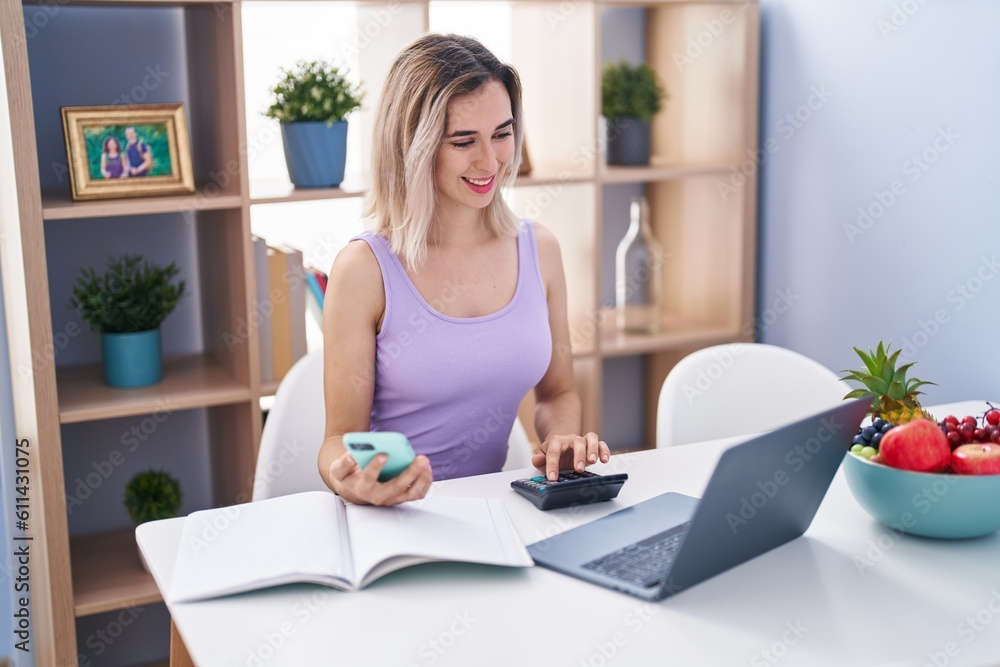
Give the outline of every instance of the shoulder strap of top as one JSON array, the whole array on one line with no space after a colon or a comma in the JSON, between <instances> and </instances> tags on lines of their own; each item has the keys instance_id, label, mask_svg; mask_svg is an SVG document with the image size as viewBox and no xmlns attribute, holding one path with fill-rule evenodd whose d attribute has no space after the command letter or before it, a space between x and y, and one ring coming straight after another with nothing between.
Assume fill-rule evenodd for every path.
<instances>
[{"instance_id":1,"label":"shoulder strap of top","mask_svg":"<svg viewBox=\"0 0 1000 667\"><path fill-rule=\"evenodd\" d=\"M542 277L533 222L523 218L521 230L519 232L519 257L521 270L519 278L527 280L532 275L537 281L537 285L545 296L544 283Z\"/></svg>"}]
</instances>

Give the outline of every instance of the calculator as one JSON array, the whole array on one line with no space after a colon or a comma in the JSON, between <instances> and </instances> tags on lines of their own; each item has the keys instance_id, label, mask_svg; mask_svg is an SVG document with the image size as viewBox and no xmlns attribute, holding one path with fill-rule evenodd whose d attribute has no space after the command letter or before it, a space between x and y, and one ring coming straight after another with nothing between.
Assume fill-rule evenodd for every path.
<instances>
[{"instance_id":1,"label":"calculator","mask_svg":"<svg viewBox=\"0 0 1000 667\"><path fill-rule=\"evenodd\" d=\"M588 471L578 472L569 470L560 472L557 480L551 482L543 475L513 481L510 486L517 492L529 500L540 510L546 510L609 500L615 498L628 477L626 473L603 475L596 474Z\"/></svg>"}]
</instances>

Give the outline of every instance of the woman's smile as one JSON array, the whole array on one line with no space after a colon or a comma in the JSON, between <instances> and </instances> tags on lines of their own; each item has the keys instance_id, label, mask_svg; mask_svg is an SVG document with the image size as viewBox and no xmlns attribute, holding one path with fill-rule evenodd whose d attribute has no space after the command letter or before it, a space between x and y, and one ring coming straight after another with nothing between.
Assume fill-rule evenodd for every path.
<instances>
[{"instance_id":1,"label":"woman's smile","mask_svg":"<svg viewBox=\"0 0 1000 667\"><path fill-rule=\"evenodd\" d=\"M461 177L472 190L478 194L488 194L492 188L496 176L494 175L484 179L474 179L466 177Z\"/></svg>"}]
</instances>

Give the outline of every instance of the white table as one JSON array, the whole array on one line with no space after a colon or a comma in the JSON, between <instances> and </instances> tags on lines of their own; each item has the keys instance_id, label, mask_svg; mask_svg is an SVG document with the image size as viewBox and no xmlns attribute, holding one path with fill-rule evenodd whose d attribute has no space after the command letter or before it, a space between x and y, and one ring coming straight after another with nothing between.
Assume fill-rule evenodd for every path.
<instances>
[{"instance_id":1,"label":"white table","mask_svg":"<svg viewBox=\"0 0 1000 667\"><path fill-rule=\"evenodd\" d=\"M582 667L629 665L832 665L996 665L1000 659L1000 534L974 540L942 541L897 535L871 518L855 501L840 471L805 536L655 605L538 567L521 570L451 563L421 565L388 575L361 592L345 593L319 586L296 585L198 603L166 604L195 664L209 667L343 665L411 666L550 665ZM669 490L699 497L722 450L737 439L616 456L595 472L627 472L630 476L617 501L542 513L509 489L509 482L527 473L515 471L435 483L433 494L502 498L522 539L528 544ZM169 590L184 518L159 522L139 542L161 592ZM934 410L962 414L981 411L982 402L944 406Z\"/></svg>"}]
</instances>

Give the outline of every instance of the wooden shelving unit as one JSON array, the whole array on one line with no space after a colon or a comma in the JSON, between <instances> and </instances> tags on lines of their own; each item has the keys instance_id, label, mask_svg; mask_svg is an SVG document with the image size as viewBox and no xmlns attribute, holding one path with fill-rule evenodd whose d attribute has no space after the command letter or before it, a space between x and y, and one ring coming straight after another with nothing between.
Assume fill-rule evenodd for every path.
<instances>
[{"instance_id":1,"label":"wooden shelving unit","mask_svg":"<svg viewBox=\"0 0 1000 667\"><path fill-rule=\"evenodd\" d=\"M296 191L286 180L254 180L246 149L249 131L243 64L257 44L244 44L244 14L258 9L254 0L73 0L57 3L71 16L54 16L78 40L98 52L102 33L73 25L91 12L176 11L183 36L176 48L182 63L197 189L194 195L72 202L66 184L53 184L38 156L58 114L48 93L67 83L57 61L37 56L26 38L25 17L32 3L0 3L0 31L9 118L14 174L0 176L0 194L16 196L16 211L2 217L0 256L12 364L32 371L14 382L17 435L35 443L32 602L36 664L75 664L78 654L74 618L160 600L151 578L141 567L131 528L69 538L65 483L61 426L174 410L206 409L214 505L233 503L249 492L261 426L259 398L274 393L277 383L260 383L256 333L251 329L240 345L226 347L226 334L245 329L255 303L250 218L254 207L362 198L368 187L364 173L349 173L342 188ZM553 0L511 0L502 4L511 17L510 59L522 75L528 145L534 170L508 194L515 210L548 226L560 240L567 277L574 366L588 430L601 431L604 362L629 356L646 359L642 390L651 416L662 378L684 353L705 345L750 339L756 266L756 177L752 173L736 194L723 199L716 188L757 148L758 4L697 0L609 0L566 3ZM182 217L194 227L198 274L190 287L199 294L202 349L166 359L162 384L124 392L103 386L99 366L57 367L53 353L53 295L62 285L50 285L46 235L58 225L91 225L102 219L130 216L159 225L158 215ZM653 126L653 160L647 168L604 166L599 131L601 66L607 60L605 28L617 12L643 11L643 56L665 83L671 96ZM654 229L667 250L663 332L649 336L618 333L601 292L612 277L601 259L616 240L605 231L628 210L606 211L622 188L641 188L649 200ZM392 3L392 24L358 54L357 68L369 94L358 118L363 136L371 134L375 99L393 55L418 35L436 28L432 0ZM730 19L710 47L683 68L675 61L693 36L725 13ZM359 29L391 5L359 0L330 0L328 4L354 6ZM478 11L477 2L441 3L442 7ZM522 419L531 432L530 397L522 405ZM362 142L360 163L367 164L368 139ZM467 32L474 34L482 22L470 21ZM650 416L645 433L655 432Z\"/></svg>"},{"instance_id":2,"label":"wooden shelving unit","mask_svg":"<svg viewBox=\"0 0 1000 667\"><path fill-rule=\"evenodd\" d=\"M355 178L354 182L346 181L340 187L332 188L297 189L289 181L264 181L251 183L251 197L250 201L251 205L272 204L283 204L307 201L317 201L364 197L370 189L366 178ZM518 177L517 186L522 187L541 186L554 184L590 182L590 178L586 176L560 173L552 170L534 169L530 175ZM634 179L629 181L613 181L611 176L606 182L634 182ZM626 174L620 174L618 178L626 178Z\"/></svg>"},{"instance_id":3,"label":"wooden shelving unit","mask_svg":"<svg viewBox=\"0 0 1000 667\"><path fill-rule=\"evenodd\" d=\"M65 192L46 192L42 194L43 218L47 220L102 218L129 215L139 215L234 208L240 208L243 202L239 195L220 195L208 196L202 187L193 195L152 197L148 198L109 200L73 201Z\"/></svg>"},{"instance_id":4,"label":"wooden shelving unit","mask_svg":"<svg viewBox=\"0 0 1000 667\"><path fill-rule=\"evenodd\" d=\"M72 568L74 612L77 617L112 611L128 607L136 607L161 601L162 597L151 577L141 564L133 529L125 529L72 538L70 544L73 564Z\"/></svg>"},{"instance_id":5,"label":"wooden shelving unit","mask_svg":"<svg viewBox=\"0 0 1000 667\"><path fill-rule=\"evenodd\" d=\"M296 189L289 181L267 181L251 184L251 204L275 204L363 197L369 188L367 184L359 179L357 183L344 182L341 187L331 188Z\"/></svg>"},{"instance_id":6,"label":"wooden shelving unit","mask_svg":"<svg viewBox=\"0 0 1000 667\"><path fill-rule=\"evenodd\" d=\"M620 332L611 325L602 329L601 344L601 357L606 358L648 354L670 349L677 349L694 345L703 346L724 343L739 338L739 332L722 327L695 327L677 328L650 335Z\"/></svg>"},{"instance_id":7,"label":"wooden shelving unit","mask_svg":"<svg viewBox=\"0 0 1000 667\"><path fill-rule=\"evenodd\" d=\"M104 383L101 365L76 366L56 371L60 395L60 423L70 423L230 404L250 401L253 393L250 387L232 377L221 367L202 355L183 356L163 359L163 380L155 385L128 390L109 387Z\"/></svg>"},{"instance_id":8,"label":"wooden shelving unit","mask_svg":"<svg viewBox=\"0 0 1000 667\"><path fill-rule=\"evenodd\" d=\"M598 178L602 184L645 183L685 178L697 176L706 176L727 177L735 165L725 164L711 164L697 165L680 163L669 164L653 155L650 166L644 167L615 167L601 166Z\"/></svg>"}]
</instances>

